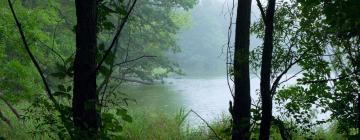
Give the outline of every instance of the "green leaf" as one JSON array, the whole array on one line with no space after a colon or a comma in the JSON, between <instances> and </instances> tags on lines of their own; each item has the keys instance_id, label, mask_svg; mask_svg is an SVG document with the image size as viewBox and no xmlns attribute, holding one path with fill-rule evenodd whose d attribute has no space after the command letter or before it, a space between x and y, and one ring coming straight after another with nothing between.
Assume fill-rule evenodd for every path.
<instances>
[{"instance_id":1,"label":"green leaf","mask_svg":"<svg viewBox=\"0 0 360 140\"><path fill-rule=\"evenodd\" d=\"M66 77L66 74L62 72L58 72L54 73L51 73L50 75L57 78L61 79Z\"/></svg>"},{"instance_id":2,"label":"green leaf","mask_svg":"<svg viewBox=\"0 0 360 140\"><path fill-rule=\"evenodd\" d=\"M104 66L100 66L99 68L99 72L103 75L106 76L110 74L111 73L110 69Z\"/></svg>"},{"instance_id":3,"label":"green leaf","mask_svg":"<svg viewBox=\"0 0 360 140\"><path fill-rule=\"evenodd\" d=\"M122 108L120 108L116 110L116 114L119 116L123 116L127 114L127 110Z\"/></svg>"},{"instance_id":4,"label":"green leaf","mask_svg":"<svg viewBox=\"0 0 360 140\"><path fill-rule=\"evenodd\" d=\"M63 92L66 92L67 90L64 85L60 84L59 86L58 84L58 89Z\"/></svg>"},{"instance_id":5,"label":"green leaf","mask_svg":"<svg viewBox=\"0 0 360 140\"><path fill-rule=\"evenodd\" d=\"M72 90L72 86L68 86L66 90L66 92L70 92Z\"/></svg>"},{"instance_id":6,"label":"green leaf","mask_svg":"<svg viewBox=\"0 0 360 140\"><path fill-rule=\"evenodd\" d=\"M58 97L64 97L68 99L71 99L71 95L65 92L59 91L57 91L53 93L53 96Z\"/></svg>"},{"instance_id":7,"label":"green leaf","mask_svg":"<svg viewBox=\"0 0 360 140\"><path fill-rule=\"evenodd\" d=\"M131 116L126 114L122 116L122 119L126 121L131 123L133 121Z\"/></svg>"},{"instance_id":8,"label":"green leaf","mask_svg":"<svg viewBox=\"0 0 360 140\"><path fill-rule=\"evenodd\" d=\"M100 43L98 47L98 48L100 51L104 51L105 49L105 44L104 43Z\"/></svg>"},{"instance_id":9,"label":"green leaf","mask_svg":"<svg viewBox=\"0 0 360 140\"><path fill-rule=\"evenodd\" d=\"M115 54L112 52L110 52L105 59L105 63L109 65L113 64L115 59Z\"/></svg>"}]
</instances>

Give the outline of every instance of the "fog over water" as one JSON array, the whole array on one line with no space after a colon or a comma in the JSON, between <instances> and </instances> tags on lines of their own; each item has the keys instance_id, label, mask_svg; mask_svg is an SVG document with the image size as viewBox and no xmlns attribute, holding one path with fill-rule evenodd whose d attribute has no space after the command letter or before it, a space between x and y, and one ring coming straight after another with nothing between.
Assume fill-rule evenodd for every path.
<instances>
[{"instance_id":1,"label":"fog over water","mask_svg":"<svg viewBox=\"0 0 360 140\"><path fill-rule=\"evenodd\" d=\"M201 115L206 121L211 121L224 115L229 115L228 110L230 100L232 100L226 78L226 68L225 49L228 37L229 16L228 11L232 3L225 2L222 0L202 0L191 12L191 23L190 27L183 29L178 36L178 42L181 52L174 54L169 54L169 57L178 64L183 71L184 75L175 75L165 79L163 83L152 85L139 85L127 88L124 92L129 94L133 98L137 99L137 103L134 106L141 109L156 109L171 113L176 113L182 108L188 110L192 109ZM259 88L260 81L258 77L253 74L251 77L251 96L254 101L260 99L256 92ZM261 44L262 41L251 35L251 49ZM256 21L259 17L257 8L253 2L252 22ZM198 124L201 120L193 115L191 115L189 121L193 124ZM286 84L290 85L295 83L295 80L289 80ZM319 115L318 119L326 118L329 114L324 115ZM292 76L291 71L284 78ZM274 115L280 114L274 110ZM274 108L279 107L275 104Z\"/></svg>"}]
</instances>

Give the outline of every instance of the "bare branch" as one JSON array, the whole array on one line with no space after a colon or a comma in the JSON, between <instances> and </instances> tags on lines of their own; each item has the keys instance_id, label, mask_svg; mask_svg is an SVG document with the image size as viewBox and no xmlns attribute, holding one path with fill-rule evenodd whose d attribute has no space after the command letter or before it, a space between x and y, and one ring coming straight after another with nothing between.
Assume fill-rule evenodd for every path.
<instances>
[{"instance_id":1,"label":"bare branch","mask_svg":"<svg viewBox=\"0 0 360 140\"><path fill-rule=\"evenodd\" d=\"M151 56L145 55L129 60L126 60L122 62L116 64L114 64L118 66L128 63L139 60L139 59L146 58L151 58L156 57L158 56L153 56L149 55Z\"/></svg>"}]
</instances>

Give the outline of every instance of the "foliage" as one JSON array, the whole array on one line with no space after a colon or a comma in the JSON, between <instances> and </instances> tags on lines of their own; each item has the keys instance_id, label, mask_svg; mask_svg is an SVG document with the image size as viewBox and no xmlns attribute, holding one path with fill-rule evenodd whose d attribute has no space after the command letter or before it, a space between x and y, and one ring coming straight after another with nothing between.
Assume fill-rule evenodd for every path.
<instances>
[{"instance_id":1,"label":"foliage","mask_svg":"<svg viewBox=\"0 0 360 140\"><path fill-rule=\"evenodd\" d=\"M358 26L345 26L348 25L357 25L360 17L346 10L355 9L360 5L354 1L350 1L340 4L334 1L313 1L299 0L279 3L275 17L275 30L273 70L272 69L273 88L279 86L280 90L274 93L275 100L277 105L277 112L285 116L287 121L293 121L306 133L314 130L314 126L331 121L338 121L336 130L348 136L353 135L357 120L357 108L359 85L356 80L359 74L357 71L359 67L357 59L359 52L356 48L359 44L356 33ZM261 50L261 46L254 49L251 54L252 66L257 73L260 65L259 60L262 48ZM264 36L262 32L264 24L260 21L254 24L251 31L261 38ZM286 79L282 78L283 82L276 83L276 78L280 76L283 72L292 74ZM330 118L324 118L320 121L315 117L319 114L325 114L331 112ZM282 86L276 84L282 84L292 79L290 78L295 78L297 82ZM338 14L342 16L333 17ZM288 71L285 69L290 68Z\"/></svg>"},{"instance_id":2,"label":"foliage","mask_svg":"<svg viewBox=\"0 0 360 140\"><path fill-rule=\"evenodd\" d=\"M38 77L33 77L37 74L22 47L10 12L5 0L0 7L2 12L0 30L0 49L1 63L5 66L0 69L2 78L0 87L4 89L4 94L13 101L21 99L31 101L31 105L26 108L24 119L28 121L35 120L35 131L30 131L34 136L46 134L52 138L68 139L73 131L71 102L73 69L74 34L73 30L75 21L74 15L75 11L74 4L70 1L59 1L45 2L30 1L14 2L16 11L24 28L27 39L31 45L32 51L45 69L44 73L49 81L53 94L61 107L58 113L44 94ZM176 65L167 60L165 53L170 50L174 51L178 49L175 44L176 34L186 20L186 16L178 11L191 9L196 1L192 0L184 0L170 3L165 1L144 1L136 7L136 11L130 20L129 24L124 31L130 34L123 34L117 46L121 51L114 50L105 61L106 65L99 68L98 79L107 86L98 86L100 103L98 109L102 119L101 123L100 137L108 139L115 139L120 137L120 133L125 122L132 122L132 117L127 113L126 99L118 101L113 97L121 98L122 93L118 95L116 87L124 81L133 81L127 79L128 77L150 81L167 76L171 72L177 72ZM127 11L126 3L131 1L109 1L100 1L98 9L98 36L99 40L98 58L102 58L112 34ZM128 57L135 57L141 54L155 56L154 61L132 60ZM109 86L113 90L106 90ZM118 76L115 80L112 75ZM61 119L60 114L66 117Z\"/></svg>"}]
</instances>

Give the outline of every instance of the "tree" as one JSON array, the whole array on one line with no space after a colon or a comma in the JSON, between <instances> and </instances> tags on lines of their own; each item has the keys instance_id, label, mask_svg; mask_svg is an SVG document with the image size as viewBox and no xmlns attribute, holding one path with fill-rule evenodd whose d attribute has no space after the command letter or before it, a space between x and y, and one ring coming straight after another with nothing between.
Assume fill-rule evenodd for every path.
<instances>
[{"instance_id":1,"label":"tree","mask_svg":"<svg viewBox=\"0 0 360 140\"><path fill-rule=\"evenodd\" d=\"M291 80L296 78L303 70L297 68L297 64L306 58L310 58L311 55L307 55L308 50L304 49L304 51L296 51L303 48L299 43L301 40L300 36L303 36L303 33L291 27L296 27L299 19L297 19L298 13L294 12L296 8L294 5L288 4L294 2L292 1L288 2L282 2L281 5L277 7L276 12L274 16L274 26L273 45L273 49L271 66L270 81L271 85L270 90L270 94L272 98L275 97L275 100L278 101L276 97L278 97L277 92L277 88L285 86L282 84L287 84ZM253 73L257 75L261 67L261 58L264 45L259 45L251 51L250 58L251 68L256 73ZM290 121L286 118L284 118L286 113L280 113L280 115L273 115L272 123L280 129L281 135L283 139L290 138L287 129L281 119L285 121ZM264 39L265 34L264 31L264 20L260 19L254 23L251 28L251 32L259 39ZM276 106L276 109L283 108L280 106ZM253 121L257 122L261 120L258 119ZM261 110L257 110L253 112L260 111ZM277 112L281 112L279 109Z\"/></svg>"},{"instance_id":2,"label":"tree","mask_svg":"<svg viewBox=\"0 0 360 140\"><path fill-rule=\"evenodd\" d=\"M94 13L89 13L85 10L88 15L79 14L76 20L73 15L78 7L74 8L74 4L68 1L61 0L49 2L40 2L28 1L24 3L15 1L15 8L19 10L21 20L26 16L31 17L23 23L25 30L19 29L27 35L28 42L25 46L31 56L37 57L34 62L38 67L38 72L42 79L33 77L32 71L23 69L32 69L19 67L23 65L27 66L30 61L23 55L27 55L23 48L18 49L18 36L8 29L13 28L13 21L6 21L12 16L8 12L2 13L5 23L0 25L1 35L9 38L0 38L1 57L17 62L0 70L15 73L16 77L12 78L6 74L6 79L14 79L16 85L10 87L5 95L11 99L18 97L11 92L18 88L17 84L28 87L15 79L20 78L29 77L36 82L27 81L35 86L30 86L36 93L25 99L34 100L26 111L26 115L29 120L41 120L36 124L37 132L46 133L51 137L58 136L61 140L73 136L74 124L77 131L78 137L89 137L89 132L94 132L90 136L105 138L118 138L124 122L131 122L132 118L127 114L126 101L119 92L118 85L124 82L141 81L150 81L164 77L169 73L176 71L176 66L169 61L165 54L169 50L179 49L175 46L175 35L183 24L178 22L186 22L185 16L178 12L176 8L188 10L195 4L196 0L186 0L170 2L166 0L158 1L144 1L142 5L138 7L136 14L131 19L131 24L127 24L128 28L124 28L134 7L137 0L123 1L97 1L95 23L88 24L88 20L94 21ZM44 82L48 97L43 96L42 89L37 87L40 80ZM77 35L76 59L74 64L74 49L75 43L72 39L75 31ZM155 61L139 60L145 58L147 54L156 55ZM78 12L84 12L84 5L80 5ZM26 88L19 88L20 93L28 92ZM123 34L120 41L119 35L125 31L130 34ZM13 69L20 69L21 75ZM102 82L96 87L96 80ZM73 27L77 20L80 25ZM105 48L111 41L116 42ZM10 48L10 46L14 48L3 51L4 48ZM25 35L21 34L21 38L25 40ZM95 32L95 39L90 36ZM1 64L8 61L1 59ZM74 68L76 75L73 81ZM91 33L83 34L84 30ZM33 45L42 47L32 48ZM143 54L145 57L139 56L139 54ZM98 102L98 98L104 102ZM72 96L75 101L71 102ZM23 12L29 14L24 16ZM100 42L98 45L94 40ZM116 54L121 55L116 58ZM128 77L137 79L127 79ZM3 88L8 83L4 83ZM94 93L93 85L96 89ZM43 20L34 20L38 18ZM54 31L50 30L55 27ZM104 97L105 93L109 93ZM115 37L112 36L115 32Z\"/></svg>"},{"instance_id":3,"label":"tree","mask_svg":"<svg viewBox=\"0 0 360 140\"><path fill-rule=\"evenodd\" d=\"M239 0L238 2L236 22L235 41L234 60L233 65L234 73L233 71L235 91L233 96L234 100L234 104L233 107L230 103L230 111L233 119L232 138L234 140L246 140L250 138L250 131L249 133L250 125L250 108L251 104L250 89L249 61L249 54L250 26L251 0Z\"/></svg>"},{"instance_id":4,"label":"tree","mask_svg":"<svg viewBox=\"0 0 360 140\"><path fill-rule=\"evenodd\" d=\"M97 39L96 35L97 21L97 0L75 0L77 21L76 32L76 51L74 65L74 82L72 107L73 113L73 118L75 130L78 135L77 138L85 138L94 139L97 134L99 121L100 119L96 107L97 102L98 102L96 90L96 69L97 65L96 60L96 53Z\"/></svg>"},{"instance_id":5,"label":"tree","mask_svg":"<svg viewBox=\"0 0 360 140\"><path fill-rule=\"evenodd\" d=\"M351 134L351 129L357 128L357 94L359 91L357 77L356 63L352 63L352 59L356 61L356 57L358 53L357 47L359 43L357 37L356 32L358 26L351 26L358 24L358 16L353 15L353 12L347 12L359 10L356 1L348 1L344 3L321 1L291 1L289 2L283 2L276 11L275 18L275 28L273 68L272 75L276 74L278 70L282 70L287 64L280 61L293 63L295 61L297 65L295 69L302 68L295 73L303 76L297 79L297 84L283 86L274 97L276 102L280 104L277 108L280 113L286 116L286 121L290 121L296 123L297 127L302 129L304 133L308 134L312 127L323 123L337 121L337 130L342 133L347 135ZM315 117L314 112L319 113L331 112L330 118L328 119L314 121ZM277 45L290 45L289 53L285 52L287 48L277 50ZM276 79L270 89L276 89ZM342 13L337 18L332 15ZM260 28L255 31L259 32ZM290 58L285 55L289 54Z\"/></svg>"},{"instance_id":6,"label":"tree","mask_svg":"<svg viewBox=\"0 0 360 140\"><path fill-rule=\"evenodd\" d=\"M261 72L260 89L262 105L261 110L262 111L261 115L260 134L259 139L262 140L268 140L270 135L270 131L272 116L272 102L271 87L270 78L271 74L271 70L272 64L271 66L273 51L273 34L274 30L273 28L275 8L275 0L269 0L268 5L266 10L266 14L262 13L265 26L265 32L263 49L261 63ZM258 2L260 9L262 9L262 6Z\"/></svg>"}]
</instances>

